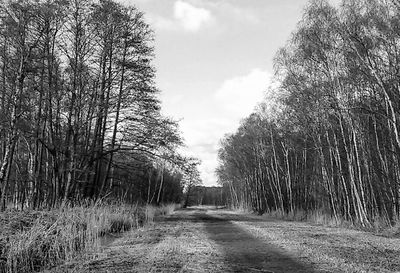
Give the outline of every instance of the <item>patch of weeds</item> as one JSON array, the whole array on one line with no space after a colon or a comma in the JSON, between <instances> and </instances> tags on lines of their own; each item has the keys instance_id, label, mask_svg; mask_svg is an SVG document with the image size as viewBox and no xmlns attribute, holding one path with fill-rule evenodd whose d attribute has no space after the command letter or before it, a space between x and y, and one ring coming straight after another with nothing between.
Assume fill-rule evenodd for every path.
<instances>
[{"instance_id":1,"label":"patch of weeds","mask_svg":"<svg viewBox=\"0 0 400 273\"><path fill-rule=\"evenodd\" d=\"M37 272L45 268L50 268L59 264L66 260L72 259L80 252L86 250L95 250L100 246L99 237L108 233L113 233L126 231L137 226L137 207L120 204L95 204L90 206L70 207L65 207L48 212L26 212L11 216L9 212L2 214L1 220L5 228L1 231L0 238L0 272L5 272L9 273L18 272Z\"/></svg>"},{"instance_id":2,"label":"patch of weeds","mask_svg":"<svg viewBox=\"0 0 400 273\"><path fill-rule=\"evenodd\" d=\"M177 205L166 205L159 207L148 206L144 207L132 206L114 202L107 202L91 203L87 202L80 206L68 206L50 211L30 211L26 212L8 211L0 215L0 257L0 273L29 272L37 272L46 268L51 268L74 258L82 251L91 252L96 252L101 245L101 237L116 233L124 232L153 222L156 216L172 213Z\"/></svg>"},{"instance_id":3,"label":"patch of weeds","mask_svg":"<svg viewBox=\"0 0 400 273\"><path fill-rule=\"evenodd\" d=\"M164 204L160 206L148 205L144 206L142 210L141 209L141 214L145 224L150 224L154 222L156 216L163 216L172 214L176 209L180 208L180 204Z\"/></svg>"}]
</instances>

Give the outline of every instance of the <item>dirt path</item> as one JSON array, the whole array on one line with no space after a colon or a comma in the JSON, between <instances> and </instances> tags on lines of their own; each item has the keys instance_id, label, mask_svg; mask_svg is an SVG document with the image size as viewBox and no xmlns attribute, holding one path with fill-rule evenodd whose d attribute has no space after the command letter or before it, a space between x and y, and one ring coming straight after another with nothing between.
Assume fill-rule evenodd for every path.
<instances>
[{"instance_id":1,"label":"dirt path","mask_svg":"<svg viewBox=\"0 0 400 273\"><path fill-rule=\"evenodd\" d=\"M312 272L311 266L307 266L292 258L290 254L286 251L268 242L263 241L255 237L249 232L230 221L225 217L214 217L204 213L199 213L197 217L201 219L204 223L204 229L207 233L210 239L218 245L224 256L226 262L234 272Z\"/></svg>"},{"instance_id":2,"label":"dirt path","mask_svg":"<svg viewBox=\"0 0 400 273\"><path fill-rule=\"evenodd\" d=\"M89 258L83 258L56 269L51 272L212 272L357 272L400 272L400 240L383 238L362 232L335 228L329 228L302 223L270 220L257 216L238 214L228 211L203 208L195 208L178 211L162 219L152 226L130 232L111 242Z\"/></svg>"}]
</instances>

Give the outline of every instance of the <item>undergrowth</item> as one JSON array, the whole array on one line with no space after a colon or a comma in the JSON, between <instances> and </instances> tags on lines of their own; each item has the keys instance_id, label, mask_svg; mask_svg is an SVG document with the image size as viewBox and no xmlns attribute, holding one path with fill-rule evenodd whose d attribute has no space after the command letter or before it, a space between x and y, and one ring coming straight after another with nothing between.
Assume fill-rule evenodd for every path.
<instances>
[{"instance_id":1,"label":"undergrowth","mask_svg":"<svg viewBox=\"0 0 400 273\"><path fill-rule=\"evenodd\" d=\"M29 272L35 272L58 265L64 261L72 259L80 252L95 252L100 246L99 238L106 234L122 232L154 222L154 216L169 214L175 209L176 205L167 205L159 207L147 206L143 207L114 203L112 204L88 204L73 207L69 206L49 211L7 211L0 214L0 273Z\"/></svg>"},{"instance_id":2,"label":"undergrowth","mask_svg":"<svg viewBox=\"0 0 400 273\"><path fill-rule=\"evenodd\" d=\"M154 222L156 216L161 216L170 214L177 209L180 208L180 204L163 204L165 205L157 206L151 205L147 205L142 209L144 217L144 223L146 224L150 224Z\"/></svg>"},{"instance_id":3,"label":"undergrowth","mask_svg":"<svg viewBox=\"0 0 400 273\"><path fill-rule=\"evenodd\" d=\"M307 212L303 210L297 210L290 212L279 210L275 210L262 214L266 217L291 221L302 221L311 223L318 224L330 227L340 227L358 229L369 231L390 237L395 237L400 236L400 220L394 221L394 222L389 220L384 217L376 217L370 220L370 226L368 227L363 226L359 223L347 220L339 216L335 217L332 215L321 210L313 210Z\"/></svg>"}]
</instances>

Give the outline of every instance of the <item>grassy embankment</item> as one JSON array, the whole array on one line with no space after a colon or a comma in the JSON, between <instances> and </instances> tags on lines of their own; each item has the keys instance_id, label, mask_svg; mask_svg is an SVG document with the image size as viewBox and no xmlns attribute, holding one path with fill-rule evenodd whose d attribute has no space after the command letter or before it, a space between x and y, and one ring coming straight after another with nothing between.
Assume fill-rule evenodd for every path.
<instances>
[{"instance_id":1,"label":"grassy embankment","mask_svg":"<svg viewBox=\"0 0 400 273\"><path fill-rule=\"evenodd\" d=\"M170 214L177 207L174 205L167 205L159 207L147 206L143 207L118 204L92 204L82 206L66 207L50 211L26 211L22 212L10 210L0 214L0 273L27 272L36 272L42 269L51 267L73 258L80 252L95 252L100 246L100 238L106 234L123 232L133 228L137 228L152 222L157 215Z\"/></svg>"}]
</instances>

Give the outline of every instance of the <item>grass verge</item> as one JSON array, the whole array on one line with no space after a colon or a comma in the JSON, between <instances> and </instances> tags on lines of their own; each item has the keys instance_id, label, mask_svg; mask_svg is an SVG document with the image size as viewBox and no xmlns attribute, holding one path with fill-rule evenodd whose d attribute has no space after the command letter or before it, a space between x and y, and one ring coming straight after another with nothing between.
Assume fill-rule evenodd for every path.
<instances>
[{"instance_id":1,"label":"grass verge","mask_svg":"<svg viewBox=\"0 0 400 273\"><path fill-rule=\"evenodd\" d=\"M284 220L291 221L298 221L311 223L331 227L341 227L355 229L359 229L373 232L388 237L400 237L400 220L397 220L394 224L389 220L383 217L377 217L371 220L371 227L367 228L363 227L359 224L348 221L340 217L335 217L330 214L325 212L321 210L315 210L308 212L303 211L305 210L296 210L292 212L287 212L280 210L275 210L263 214L264 217Z\"/></svg>"}]
</instances>

